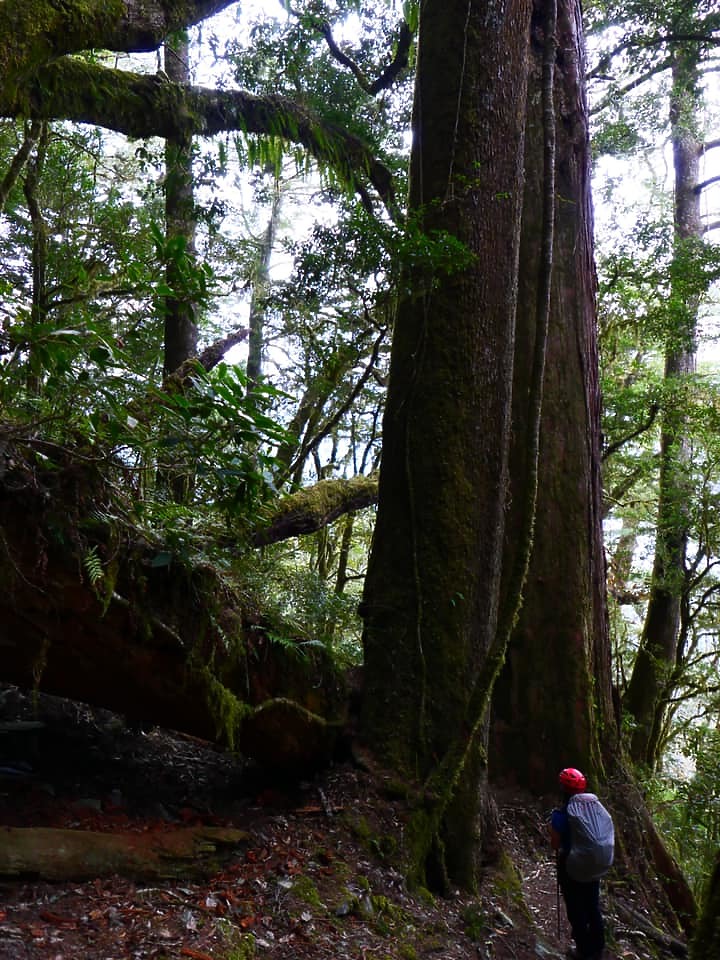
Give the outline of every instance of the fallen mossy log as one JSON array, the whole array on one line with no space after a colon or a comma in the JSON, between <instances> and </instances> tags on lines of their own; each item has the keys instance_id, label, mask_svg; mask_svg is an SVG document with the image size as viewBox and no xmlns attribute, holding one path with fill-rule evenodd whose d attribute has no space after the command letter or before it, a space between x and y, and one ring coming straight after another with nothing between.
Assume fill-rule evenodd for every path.
<instances>
[{"instance_id":1,"label":"fallen mossy log","mask_svg":"<svg viewBox=\"0 0 720 960\"><path fill-rule=\"evenodd\" d=\"M55 458L33 458L33 448L2 443L0 430L0 680L117 712L133 723L172 729L227 746L263 767L307 773L329 762L346 716L345 684L328 652L319 643L299 653L291 644L276 643L264 624L261 610L247 609L243 589L208 564L193 564L141 535L128 518L122 504L115 505L103 473L104 465L75 451L42 447ZM288 728L274 719L281 714Z\"/></svg>"},{"instance_id":2,"label":"fallen mossy log","mask_svg":"<svg viewBox=\"0 0 720 960\"><path fill-rule=\"evenodd\" d=\"M0 828L0 875L4 878L35 878L54 882L88 880L117 875L136 881L171 879L203 879L217 873L227 861L237 855L250 836L242 830L201 826L133 833L111 833L42 827Z\"/></svg>"}]
</instances>

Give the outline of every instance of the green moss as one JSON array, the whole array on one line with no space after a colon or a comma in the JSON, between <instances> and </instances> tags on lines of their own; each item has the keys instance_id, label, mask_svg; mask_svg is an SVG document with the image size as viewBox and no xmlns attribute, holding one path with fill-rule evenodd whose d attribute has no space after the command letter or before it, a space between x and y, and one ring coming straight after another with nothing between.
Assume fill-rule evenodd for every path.
<instances>
[{"instance_id":1,"label":"green moss","mask_svg":"<svg viewBox=\"0 0 720 960\"><path fill-rule=\"evenodd\" d=\"M248 934L243 937L243 942L229 952L223 960L252 960L256 955L256 944L254 936Z\"/></svg>"},{"instance_id":2,"label":"green moss","mask_svg":"<svg viewBox=\"0 0 720 960\"><path fill-rule=\"evenodd\" d=\"M348 825L355 836L363 842L367 842L372 835L372 832L369 824L365 817L361 816L358 817L350 816L345 818Z\"/></svg>"},{"instance_id":3,"label":"green moss","mask_svg":"<svg viewBox=\"0 0 720 960\"><path fill-rule=\"evenodd\" d=\"M414 810L405 830L405 842L408 861L407 870L407 881L412 891L430 887L429 866L434 863L434 870L440 877L445 871L443 847L438 835L439 826L436 818L432 816L428 808ZM439 884L433 881L432 885L434 889L439 889Z\"/></svg>"},{"instance_id":4,"label":"green moss","mask_svg":"<svg viewBox=\"0 0 720 960\"><path fill-rule=\"evenodd\" d=\"M371 896L371 902L376 930L384 936L391 936L399 926L403 929L407 928L410 923L409 915L401 907L391 901L387 897L380 895Z\"/></svg>"},{"instance_id":5,"label":"green moss","mask_svg":"<svg viewBox=\"0 0 720 960\"><path fill-rule=\"evenodd\" d=\"M321 899L316 886L313 881L304 875L299 875L293 880L292 893L297 899L311 907L319 911L326 911L326 906Z\"/></svg>"},{"instance_id":6,"label":"green moss","mask_svg":"<svg viewBox=\"0 0 720 960\"><path fill-rule=\"evenodd\" d=\"M522 879L516 867L508 855L504 852L500 854L492 882L492 892L500 900L506 903L511 903L520 908L528 919L532 919L531 915L524 898L522 888Z\"/></svg>"},{"instance_id":7,"label":"green moss","mask_svg":"<svg viewBox=\"0 0 720 960\"><path fill-rule=\"evenodd\" d=\"M436 898L432 892L423 886L419 886L414 891L415 896L428 907L435 907Z\"/></svg>"},{"instance_id":8,"label":"green moss","mask_svg":"<svg viewBox=\"0 0 720 960\"><path fill-rule=\"evenodd\" d=\"M102 615L104 616L108 609L115 593L117 581L120 571L120 564L118 560L114 559L105 565L103 578L99 585L98 594L102 604Z\"/></svg>"},{"instance_id":9,"label":"green moss","mask_svg":"<svg viewBox=\"0 0 720 960\"><path fill-rule=\"evenodd\" d=\"M415 948L412 944L399 944L399 953L403 960L419 960L419 956Z\"/></svg>"},{"instance_id":10,"label":"green moss","mask_svg":"<svg viewBox=\"0 0 720 960\"><path fill-rule=\"evenodd\" d=\"M352 832L362 843L365 849L382 861L398 860L400 852L398 841L394 836L387 834L376 834L371 824L362 816L357 817L352 815L345 817L345 821Z\"/></svg>"},{"instance_id":11,"label":"green moss","mask_svg":"<svg viewBox=\"0 0 720 960\"><path fill-rule=\"evenodd\" d=\"M227 952L223 952L222 960L252 960L256 955L256 941L253 934L243 932L230 921L222 917L217 924L217 928L221 934Z\"/></svg>"},{"instance_id":12,"label":"green moss","mask_svg":"<svg viewBox=\"0 0 720 960\"><path fill-rule=\"evenodd\" d=\"M205 665L198 666L191 663L190 668L192 674L200 679L205 688L205 697L215 722L218 737L224 739L231 750L235 749L237 738L245 718L252 712L253 708L245 702L239 699L223 684L213 675L209 667Z\"/></svg>"},{"instance_id":13,"label":"green moss","mask_svg":"<svg viewBox=\"0 0 720 960\"><path fill-rule=\"evenodd\" d=\"M478 942L481 940L487 928L487 919L478 902L473 902L465 907L462 913L462 918L467 936L473 941Z\"/></svg>"}]
</instances>

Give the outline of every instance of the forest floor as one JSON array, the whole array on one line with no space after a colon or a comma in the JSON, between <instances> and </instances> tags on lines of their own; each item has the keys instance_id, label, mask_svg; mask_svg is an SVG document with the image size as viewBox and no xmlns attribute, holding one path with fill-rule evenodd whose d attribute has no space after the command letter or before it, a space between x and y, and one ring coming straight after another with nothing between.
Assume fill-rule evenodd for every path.
<instances>
[{"instance_id":1,"label":"forest floor","mask_svg":"<svg viewBox=\"0 0 720 960\"><path fill-rule=\"evenodd\" d=\"M408 890L391 857L402 834L402 815L396 801L364 769L342 764L291 790L264 786L230 754L201 741L167 730L131 731L116 714L44 695L31 699L15 687L0 684L0 720L7 726L19 721L43 724L20 732L0 728L0 846L4 828L67 828L133 836L140 846L161 834L203 825L238 828L247 838L217 872L202 880L179 878L145 882L119 875L44 880L32 875L0 878L0 959L11 960L242 960L253 957L271 960L410 960L432 956L448 960L553 960L563 956L570 943L563 910L559 918L554 866L546 838L547 807L540 800L505 790L496 794L502 842L516 870L489 876L476 899L459 893L444 900ZM610 942L606 960L648 960L681 955L681 943L654 936L640 903L622 912L616 888L628 886L611 876L603 892Z\"/></svg>"}]
</instances>

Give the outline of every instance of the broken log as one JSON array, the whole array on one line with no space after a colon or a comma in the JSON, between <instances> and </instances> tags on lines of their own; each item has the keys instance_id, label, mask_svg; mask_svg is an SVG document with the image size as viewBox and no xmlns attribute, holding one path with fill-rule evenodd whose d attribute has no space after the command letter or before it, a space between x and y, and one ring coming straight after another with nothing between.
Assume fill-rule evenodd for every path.
<instances>
[{"instance_id":1,"label":"broken log","mask_svg":"<svg viewBox=\"0 0 720 960\"><path fill-rule=\"evenodd\" d=\"M52 882L89 880L117 875L136 881L171 879L204 879L217 873L227 861L235 857L250 837L246 832L234 829L201 826L176 828L153 832L113 833L41 827L15 828L0 828L0 875L4 878L35 878Z\"/></svg>"}]
</instances>

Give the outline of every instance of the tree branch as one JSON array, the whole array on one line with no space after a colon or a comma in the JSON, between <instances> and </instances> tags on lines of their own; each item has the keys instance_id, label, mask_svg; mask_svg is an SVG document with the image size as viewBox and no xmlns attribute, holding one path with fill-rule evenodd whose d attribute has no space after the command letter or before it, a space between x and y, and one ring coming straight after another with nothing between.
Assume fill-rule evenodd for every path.
<instances>
[{"instance_id":1,"label":"tree branch","mask_svg":"<svg viewBox=\"0 0 720 960\"><path fill-rule=\"evenodd\" d=\"M217 340L204 349L198 358L202 367L208 372L220 363L225 353L234 346L244 341L249 335L249 328L241 328L232 332L222 339Z\"/></svg>"},{"instance_id":2,"label":"tree branch","mask_svg":"<svg viewBox=\"0 0 720 960\"><path fill-rule=\"evenodd\" d=\"M623 446L649 430L653 424L659 411L659 404L653 403L650 408L648 418L633 431L610 444L605 448L602 454L602 458L603 462Z\"/></svg>"},{"instance_id":3,"label":"tree branch","mask_svg":"<svg viewBox=\"0 0 720 960\"><path fill-rule=\"evenodd\" d=\"M720 175L717 175L697 184L694 188L694 193L697 194L701 193L705 188L715 183L720 182Z\"/></svg>"},{"instance_id":4,"label":"tree branch","mask_svg":"<svg viewBox=\"0 0 720 960\"><path fill-rule=\"evenodd\" d=\"M351 407L356 398L376 367L379 352L387 330L383 329L375 341L371 355L365 369L350 393L347 399L329 419L314 437L304 443L287 470L291 475L308 455L327 436L342 417Z\"/></svg>"},{"instance_id":5,"label":"tree branch","mask_svg":"<svg viewBox=\"0 0 720 960\"><path fill-rule=\"evenodd\" d=\"M706 43L712 45L720 45L720 37L716 36L716 29L711 26L708 32L701 31L686 33L657 34L653 36L632 36L628 37L600 57L597 66L586 74L586 79L600 78L607 72L613 59L620 54L629 51L682 43Z\"/></svg>"},{"instance_id":6,"label":"tree branch","mask_svg":"<svg viewBox=\"0 0 720 960\"><path fill-rule=\"evenodd\" d=\"M320 481L312 487L302 489L284 499L262 526L255 530L251 538L252 544L258 547L317 531L342 515L359 510L377 502L378 490L377 475L361 475L348 479L337 479Z\"/></svg>"},{"instance_id":7,"label":"tree branch","mask_svg":"<svg viewBox=\"0 0 720 960\"><path fill-rule=\"evenodd\" d=\"M599 104L590 110L591 115L598 113L607 107L614 101L621 98L630 92L648 81L654 76L665 71L671 67L671 58L666 58L651 69L640 75L625 85L614 90L607 94Z\"/></svg>"},{"instance_id":8,"label":"tree branch","mask_svg":"<svg viewBox=\"0 0 720 960\"><path fill-rule=\"evenodd\" d=\"M12 161L5 176L0 184L0 211L4 208L5 203L10 192L27 161L40 135L42 128L42 123L36 120L26 129L24 140Z\"/></svg>"},{"instance_id":9,"label":"tree branch","mask_svg":"<svg viewBox=\"0 0 720 960\"><path fill-rule=\"evenodd\" d=\"M330 26L326 21L318 25L318 30L322 34L333 57L352 72L361 88L370 95L374 96L382 90L387 89L391 86L395 79L408 65L408 56L413 34L405 20L401 22L398 44L393 60L374 82L370 82L356 62L340 49L333 38Z\"/></svg>"},{"instance_id":10,"label":"tree branch","mask_svg":"<svg viewBox=\"0 0 720 960\"><path fill-rule=\"evenodd\" d=\"M13 40L0 46L0 74L5 84L13 84L34 74L38 68L65 55L92 49L103 49L130 53L153 51L161 45L169 33L192 26L232 5L236 0L117 0L111 3L106 0L86 0L82 3L75 2L30 4L25 0L4 0L0 5L0 36Z\"/></svg>"},{"instance_id":11,"label":"tree branch","mask_svg":"<svg viewBox=\"0 0 720 960\"><path fill-rule=\"evenodd\" d=\"M276 137L300 144L321 164L331 169L350 188L366 196L364 182L371 183L392 217L397 217L391 172L371 151L366 143L337 124L324 120L293 100L278 96L257 96L246 91L221 91L200 87L185 87L150 76L133 74L68 58L49 65L38 72L36 81L22 91L0 90L0 116L11 117L25 116L89 123L136 138L159 137L173 139L189 134L207 136L230 130Z\"/></svg>"}]
</instances>

